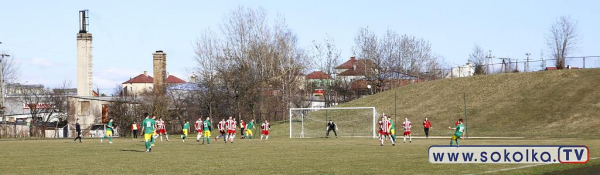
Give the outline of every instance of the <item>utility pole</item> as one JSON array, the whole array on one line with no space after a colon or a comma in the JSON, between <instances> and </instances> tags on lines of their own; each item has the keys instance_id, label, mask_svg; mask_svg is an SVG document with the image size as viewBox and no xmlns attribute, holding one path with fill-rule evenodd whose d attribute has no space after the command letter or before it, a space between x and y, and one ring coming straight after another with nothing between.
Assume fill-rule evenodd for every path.
<instances>
[{"instance_id":1,"label":"utility pole","mask_svg":"<svg viewBox=\"0 0 600 175\"><path fill-rule=\"evenodd\" d=\"M3 69L4 65L3 65L5 56L6 57L10 57L10 55L6 54L0 54L1 59L0 60L0 102L0 115L2 116L3 122L3 129L2 133L5 134L8 132L7 125L6 117L4 114L4 110L5 106L4 101L5 96L4 85L4 74ZM0 136L1 138L1 133Z\"/></svg>"},{"instance_id":2,"label":"utility pole","mask_svg":"<svg viewBox=\"0 0 600 175\"><path fill-rule=\"evenodd\" d=\"M546 61L545 61L543 56L541 56L542 64L542 70L545 70L546 68Z\"/></svg>"},{"instance_id":3,"label":"utility pole","mask_svg":"<svg viewBox=\"0 0 600 175\"><path fill-rule=\"evenodd\" d=\"M487 73L487 74L491 74L490 69L490 64L492 63L493 63L493 59L494 57L492 55L492 50L489 50L489 52L488 56L486 56ZM493 64L492 64L492 68L493 68Z\"/></svg>"},{"instance_id":4,"label":"utility pole","mask_svg":"<svg viewBox=\"0 0 600 175\"><path fill-rule=\"evenodd\" d=\"M529 56L532 54L530 53L526 53L525 55L527 56L526 60L527 58L525 70L526 73L529 69Z\"/></svg>"},{"instance_id":5,"label":"utility pole","mask_svg":"<svg viewBox=\"0 0 600 175\"><path fill-rule=\"evenodd\" d=\"M465 118L464 123L465 121L465 137L469 138L467 136L467 113L466 98L466 93L463 93L464 110L464 114Z\"/></svg>"},{"instance_id":6,"label":"utility pole","mask_svg":"<svg viewBox=\"0 0 600 175\"><path fill-rule=\"evenodd\" d=\"M497 58L502 60L501 70L499 71L506 73L508 69L507 70L506 59L508 58Z\"/></svg>"},{"instance_id":7,"label":"utility pole","mask_svg":"<svg viewBox=\"0 0 600 175\"><path fill-rule=\"evenodd\" d=\"M397 106L397 92L395 92L394 101L394 129L397 121L397 110L396 112Z\"/></svg>"}]
</instances>

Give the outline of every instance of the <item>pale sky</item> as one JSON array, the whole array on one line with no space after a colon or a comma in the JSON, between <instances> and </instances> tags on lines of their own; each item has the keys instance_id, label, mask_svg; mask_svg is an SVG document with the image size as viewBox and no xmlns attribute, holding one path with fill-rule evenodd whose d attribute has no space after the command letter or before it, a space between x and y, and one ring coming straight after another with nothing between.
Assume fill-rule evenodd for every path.
<instances>
[{"instance_id":1,"label":"pale sky","mask_svg":"<svg viewBox=\"0 0 600 175\"><path fill-rule=\"evenodd\" d=\"M271 21L278 14L284 15L288 25L298 37L300 46L308 49L314 40L322 40L327 33L335 40L344 60L351 56L354 37L359 28L367 26L378 35L382 35L387 29L425 39L431 43L433 52L445 58L445 62L455 66L465 64L475 42L486 50L491 50L494 56L524 59L527 52L532 53L532 58L539 59L541 50L546 49L545 38L551 23L560 15L569 15L578 22L581 37L578 51L571 56L600 55L600 1L554 1L546 0L524 1L520 0L498 1L449 1L445 0L435 1L268 1L145 1L4 1L0 3L0 43L0 50L12 55L21 64L20 83L43 84L50 87L58 86L63 80L71 80L74 88L76 84L76 35L78 31L78 10L89 9L89 32L93 34L93 74L94 88L99 87L103 93L111 94L115 86L145 71L152 72L152 53L158 49L167 52L167 71L187 81L191 69L195 66L193 43L205 29L218 30L224 15L239 6L255 8L262 7L267 11Z\"/></svg>"}]
</instances>

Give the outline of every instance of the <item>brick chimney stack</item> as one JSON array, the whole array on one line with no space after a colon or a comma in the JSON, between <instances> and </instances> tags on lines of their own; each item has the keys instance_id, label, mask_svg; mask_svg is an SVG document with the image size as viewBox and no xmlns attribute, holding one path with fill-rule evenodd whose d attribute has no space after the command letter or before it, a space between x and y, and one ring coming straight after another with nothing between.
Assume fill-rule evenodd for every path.
<instances>
[{"instance_id":1,"label":"brick chimney stack","mask_svg":"<svg viewBox=\"0 0 600 175\"><path fill-rule=\"evenodd\" d=\"M153 75L154 73L153 90L155 94L155 95L162 96L166 96L166 77L167 79L166 70L166 54L161 50L159 50L154 53L153 54Z\"/></svg>"}]
</instances>

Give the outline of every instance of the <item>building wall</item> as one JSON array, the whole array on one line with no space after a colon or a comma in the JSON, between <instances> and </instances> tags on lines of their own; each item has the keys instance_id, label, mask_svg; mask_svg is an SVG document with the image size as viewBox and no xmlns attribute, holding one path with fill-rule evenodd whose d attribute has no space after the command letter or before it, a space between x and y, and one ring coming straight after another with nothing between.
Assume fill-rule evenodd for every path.
<instances>
[{"instance_id":1,"label":"building wall","mask_svg":"<svg viewBox=\"0 0 600 175\"><path fill-rule=\"evenodd\" d=\"M308 83L313 84L318 88L322 88L326 89L330 86L334 84L332 83L335 82L331 79L310 79L309 78Z\"/></svg>"},{"instance_id":2,"label":"building wall","mask_svg":"<svg viewBox=\"0 0 600 175\"><path fill-rule=\"evenodd\" d=\"M122 88L126 89L127 94L125 95L138 95L141 93L146 92L150 92L153 88L153 84L151 83L126 83L121 85L124 87Z\"/></svg>"},{"instance_id":3,"label":"building wall","mask_svg":"<svg viewBox=\"0 0 600 175\"><path fill-rule=\"evenodd\" d=\"M475 71L473 67L469 62L467 65L455 67L452 68L450 74L448 74L446 78L466 77L468 77L474 75Z\"/></svg>"},{"instance_id":4,"label":"building wall","mask_svg":"<svg viewBox=\"0 0 600 175\"><path fill-rule=\"evenodd\" d=\"M93 96L92 87L92 33L78 33L77 36L77 95L86 97Z\"/></svg>"},{"instance_id":5,"label":"building wall","mask_svg":"<svg viewBox=\"0 0 600 175\"><path fill-rule=\"evenodd\" d=\"M102 124L102 105L108 105L111 103L108 101L103 101L99 98L93 99L86 99L75 97L68 97L68 111L67 109L68 116L68 120L67 118L69 124L75 124L75 120L78 119L83 131L84 130L91 126L95 124ZM89 108L85 107L87 103L89 104ZM110 96L105 99L111 98Z\"/></svg>"},{"instance_id":6,"label":"building wall","mask_svg":"<svg viewBox=\"0 0 600 175\"><path fill-rule=\"evenodd\" d=\"M338 76L338 78L339 78L346 82L347 83L357 80L363 79L365 77L363 76Z\"/></svg>"}]
</instances>

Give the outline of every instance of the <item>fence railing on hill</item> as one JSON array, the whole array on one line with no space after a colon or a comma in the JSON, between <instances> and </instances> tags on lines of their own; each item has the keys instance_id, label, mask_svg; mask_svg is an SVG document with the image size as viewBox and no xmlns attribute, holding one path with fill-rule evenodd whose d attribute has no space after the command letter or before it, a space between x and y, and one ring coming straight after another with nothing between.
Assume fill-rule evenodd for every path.
<instances>
[{"instance_id":1,"label":"fence railing on hill","mask_svg":"<svg viewBox=\"0 0 600 175\"><path fill-rule=\"evenodd\" d=\"M494 62L491 62L487 64L483 64L481 67L484 74L516 73L525 72L530 72L543 71L547 69L552 70L556 69L555 63L557 59L536 59L538 60L529 59L495 58ZM432 80L444 78L453 78L470 76L475 73L476 66L472 64L469 66L467 65L436 69L435 77L428 78L428 80ZM600 56L578 56L576 57L567 57L566 60L565 69L577 69L600 68Z\"/></svg>"}]
</instances>

